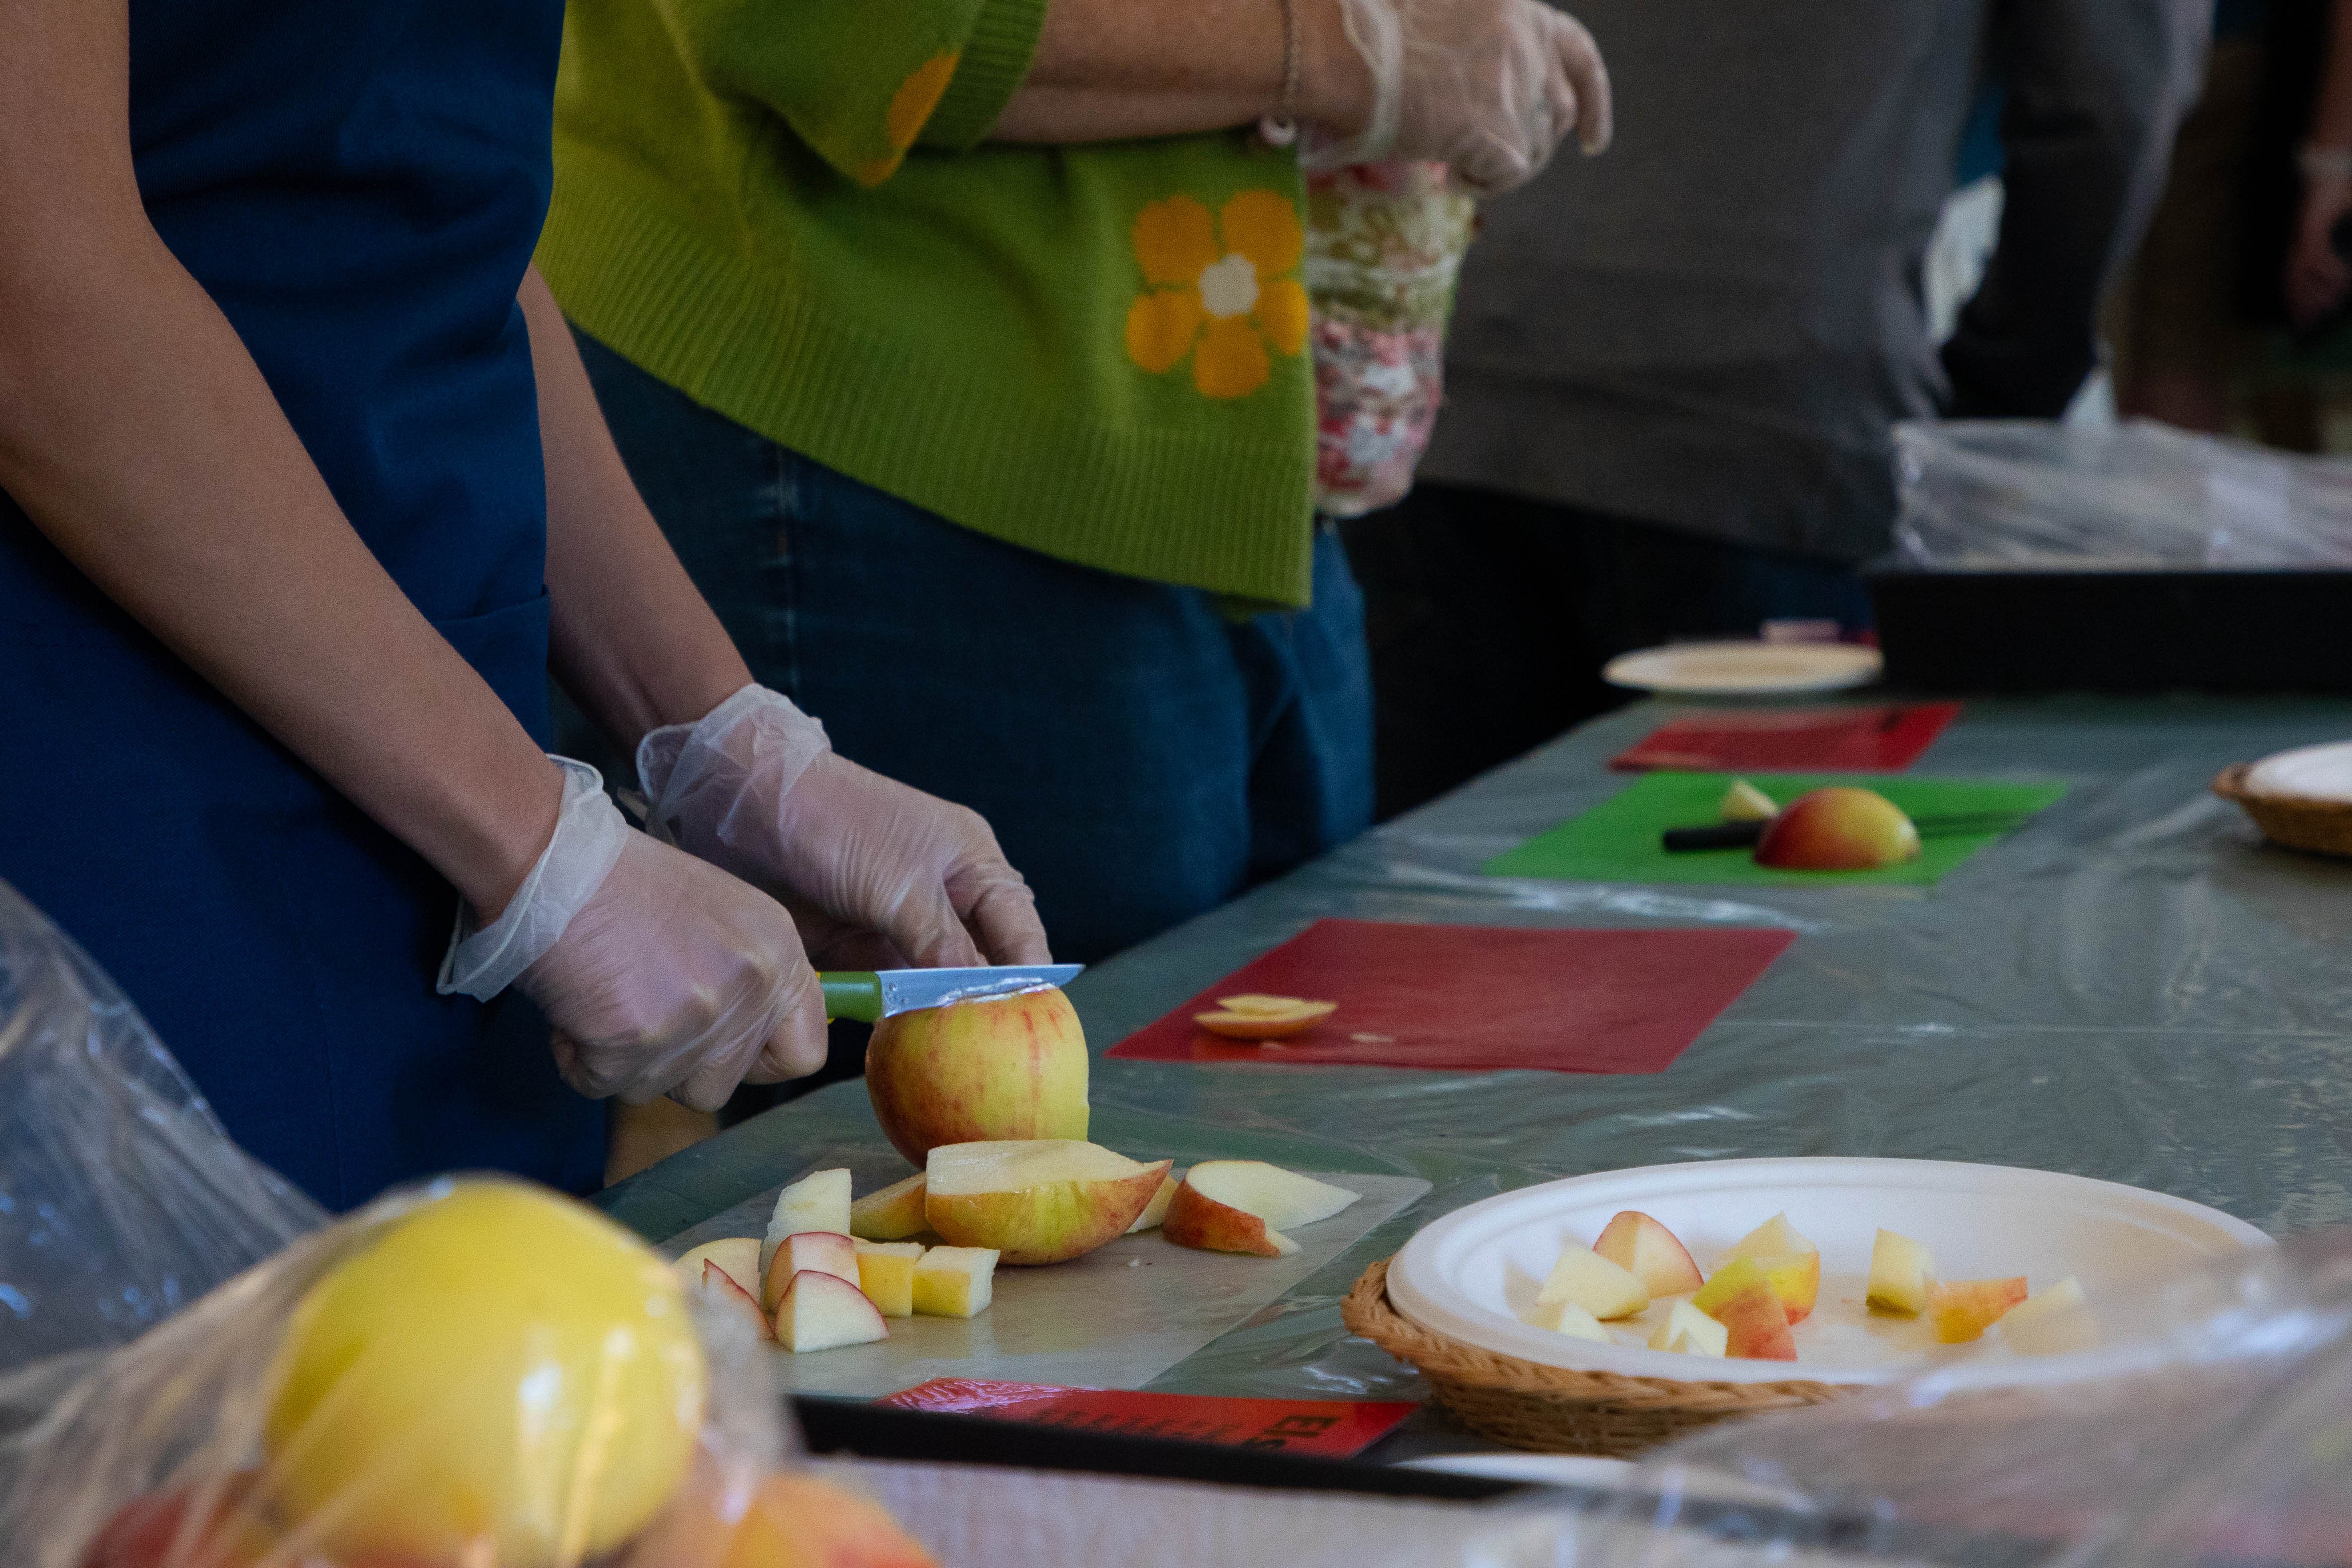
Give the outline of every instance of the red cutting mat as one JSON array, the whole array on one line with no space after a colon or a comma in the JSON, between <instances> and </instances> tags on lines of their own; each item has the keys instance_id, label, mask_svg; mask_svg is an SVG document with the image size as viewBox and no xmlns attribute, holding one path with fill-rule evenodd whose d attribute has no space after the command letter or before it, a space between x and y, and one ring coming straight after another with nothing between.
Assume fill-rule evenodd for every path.
<instances>
[{"instance_id":1,"label":"red cutting mat","mask_svg":"<svg viewBox=\"0 0 2352 1568\"><path fill-rule=\"evenodd\" d=\"M1899 772L1911 766L1961 712L1958 702L1767 712L1727 710L1704 713L1666 725L1609 763L1618 771L1747 772Z\"/></svg>"},{"instance_id":2,"label":"red cutting mat","mask_svg":"<svg viewBox=\"0 0 2352 1568\"><path fill-rule=\"evenodd\" d=\"M1538 1069L1619 1073L1662 1071L1787 948L1794 933L1778 930L1535 930L1324 920L1124 1040L1108 1054L1124 1059L1349 1064L1447 1070ZM1338 1010L1307 1034L1264 1045L1224 1040L1198 1028L1192 1017L1242 992L1338 1002Z\"/></svg>"},{"instance_id":3,"label":"red cutting mat","mask_svg":"<svg viewBox=\"0 0 2352 1568\"><path fill-rule=\"evenodd\" d=\"M1150 1392L1089 1389L942 1377L877 1400L881 1405L913 1410L972 1415L1077 1429L1193 1441L1343 1458L1359 1454L1417 1408L1410 1402L1321 1401L1224 1397Z\"/></svg>"}]
</instances>

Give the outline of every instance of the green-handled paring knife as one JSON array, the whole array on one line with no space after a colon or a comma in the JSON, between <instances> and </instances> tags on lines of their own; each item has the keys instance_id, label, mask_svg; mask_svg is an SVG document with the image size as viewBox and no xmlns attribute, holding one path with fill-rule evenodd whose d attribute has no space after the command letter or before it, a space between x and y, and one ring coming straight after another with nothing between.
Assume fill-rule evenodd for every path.
<instances>
[{"instance_id":1,"label":"green-handled paring knife","mask_svg":"<svg viewBox=\"0 0 2352 1568\"><path fill-rule=\"evenodd\" d=\"M827 1017L872 1022L904 1012L1046 986L1060 986L1076 977L1085 966L1076 964L891 970L880 972L822 972L819 976Z\"/></svg>"}]
</instances>

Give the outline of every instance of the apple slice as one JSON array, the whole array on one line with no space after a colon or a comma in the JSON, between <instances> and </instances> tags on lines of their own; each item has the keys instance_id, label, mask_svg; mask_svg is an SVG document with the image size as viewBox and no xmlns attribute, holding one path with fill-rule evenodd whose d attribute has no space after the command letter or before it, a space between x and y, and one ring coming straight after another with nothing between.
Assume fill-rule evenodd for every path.
<instances>
[{"instance_id":1,"label":"apple slice","mask_svg":"<svg viewBox=\"0 0 2352 1568\"><path fill-rule=\"evenodd\" d=\"M1133 1234L1161 1226L1180 1182L1172 1173L1166 1176L1143 1212L1130 1226L1126 1234Z\"/></svg>"},{"instance_id":2,"label":"apple slice","mask_svg":"<svg viewBox=\"0 0 2352 1568\"><path fill-rule=\"evenodd\" d=\"M857 1287L832 1273L804 1269L789 1279L775 1314L775 1338L788 1352L802 1353L885 1340L889 1336L881 1314Z\"/></svg>"},{"instance_id":3,"label":"apple slice","mask_svg":"<svg viewBox=\"0 0 2352 1568\"><path fill-rule=\"evenodd\" d=\"M1666 1321L1659 1325L1647 1342L1648 1349L1719 1358L1727 1354L1729 1329L1686 1300L1675 1302Z\"/></svg>"},{"instance_id":4,"label":"apple slice","mask_svg":"<svg viewBox=\"0 0 2352 1568\"><path fill-rule=\"evenodd\" d=\"M767 1279L776 1249L786 1236L806 1232L849 1233L850 1175L846 1168L815 1172L786 1185L781 1192L766 1233L759 1260L760 1279Z\"/></svg>"},{"instance_id":5,"label":"apple slice","mask_svg":"<svg viewBox=\"0 0 2352 1568\"><path fill-rule=\"evenodd\" d=\"M1521 1320L1531 1326L1600 1343L1614 1343L1613 1339L1593 1315L1571 1301L1563 1300L1547 1303L1539 1300L1520 1313Z\"/></svg>"},{"instance_id":6,"label":"apple slice","mask_svg":"<svg viewBox=\"0 0 2352 1568\"><path fill-rule=\"evenodd\" d=\"M1737 1242L1726 1253L1724 1261L1728 1262L1745 1257L1781 1256L1818 1251L1816 1245L1795 1230L1784 1212L1777 1214Z\"/></svg>"},{"instance_id":7,"label":"apple slice","mask_svg":"<svg viewBox=\"0 0 2352 1568\"><path fill-rule=\"evenodd\" d=\"M1243 994L1218 999L1219 1006L1225 1011L1255 1016L1287 1016L1303 1010L1320 1007L1327 1010L1337 1005L1318 1002L1304 998L1260 994Z\"/></svg>"},{"instance_id":8,"label":"apple slice","mask_svg":"<svg viewBox=\"0 0 2352 1568\"><path fill-rule=\"evenodd\" d=\"M1592 1246L1593 1252L1634 1275L1653 1299L1696 1291L1704 1279L1685 1247L1665 1225L1640 1211L1622 1211L1611 1219Z\"/></svg>"},{"instance_id":9,"label":"apple slice","mask_svg":"<svg viewBox=\"0 0 2352 1568\"><path fill-rule=\"evenodd\" d=\"M1867 1306L1873 1310L1915 1316L1926 1309L1935 1267L1932 1255L1925 1244L1880 1227L1875 1234L1867 1288Z\"/></svg>"},{"instance_id":10,"label":"apple slice","mask_svg":"<svg viewBox=\"0 0 2352 1568\"><path fill-rule=\"evenodd\" d=\"M813 1271L831 1274L854 1285L859 1282L854 1239L845 1234L824 1232L799 1232L783 1238L772 1259L764 1286L764 1299L772 1304L780 1303L783 1291L797 1273Z\"/></svg>"},{"instance_id":11,"label":"apple slice","mask_svg":"<svg viewBox=\"0 0 2352 1568\"><path fill-rule=\"evenodd\" d=\"M772 1342L776 1337L772 1321L762 1310L758 1300L740 1285L714 1260L705 1258L698 1286L730 1310L739 1310L755 1325L758 1337Z\"/></svg>"},{"instance_id":12,"label":"apple slice","mask_svg":"<svg viewBox=\"0 0 2352 1568\"><path fill-rule=\"evenodd\" d=\"M1969 1342L1979 1339L1985 1330L2027 1299L2029 1283L2023 1276L2016 1278L1937 1284L1928 1293L1927 1311L1940 1342L1948 1344Z\"/></svg>"},{"instance_id":13,"label":"apple slice","mask_svg":"<svg viewBox=\"0 0 2352 1568\"><path fill-rule=\"evenodd\" d=\"M1779 814L1780 807L1771 796L1742 777L1734 780L1722 797L1718 809L1722 820L1727 823L1769 821Z\"/></svg>"},{"instance_id":14,"label":"apple slice","mask_svg":"<svg viewBox=\"0 0 2352 1568\"><path fill-rule=\"evenodd\" d=\"M674 1265L683 1283L697 1284L703 1279L703 1264L707 1261L714 1262L748 1294L756 1294L763 1279L760 1269L761 1243L759 1237L728 1237L699 1244L680 1257Z\"/></svg>"},{"instance_id":15,"label":"apple slice","mask_svg":"<svg viewBox=\"0 0 2352 1568\"><path fill-rule=\"evenodd\" d=\"M894 1241L919 1234L929 1227L925 1208L926 1176L919 1173L851 1202L848 1209L848 1233L854 1237L877 1241Z\"/></svg>"},{"instance_id":16,"label":"apple slice","mask_svg":"<svg viewBox=\"0 0 2352 1568\"><path fill-rule=\"evenodd\" d=\"M1762 1266L1753 1258L1742 1258L1725 1265L1693 1299L1690 1304L1722 1323L1727 1331L1727 1354L1733 1357L1792 1361L1797 1359L1786 1310Z\"/></svg>"},{"instance_id":17,"label":"apple slice","mask_svg":"<svg viewBox=\"0 0 2352 1568\"><path fill-rule=\"evenodd\" d=\"M1284 1011L1223 1009L1193 1016L1198 1026L1223 1037L1243 1040L1263 1040L1287 1037L1306 1031L1337 1010L1338 1003L1279 998L1295 1004ZM1276 998L1250 997L1252 1003L1271 1003Z\"/></svg>"},{"instance_id":18,"label":"apple slice","mask_svg":"<svg viewBox=\"0 0 2352 1568\"><path fill-rule=\"evenodd\" d=\"M970 1319L988 1308L992 1297L992 1274L999 1258L994 1249L948 1246L929 1248L916 1266L912 1279L912 1308L917 1314Z\"/></svg>"},{"instance_id":19,"label":"apple slice","mask_svg":"<svg viewBox=\"0 0 2352 1568\"><path fill-rule=\"evenodd\" d=\"M860 1289L886 1318L905 1318L913 1314L914 1275L926 1248L916 1242L878 1242L861 1240L855 1243Z\"/></svg>"},{"instance_id":20,"label":"apple slice","mask_svg":"<svg viewBox=\"0 0 2352 1568\"><path fill-rule=\"evenodd\" d=\"M1206 1196L1192 1185L1189 1177L1173 1193L1160 1228L1170 1242L1191 1248L1265 1257L1286 1257L1299 1250L1297 1243L1269 1226L1263 1217Z\"/></svg>"},{"instance_id":21,"label":"apple slice","mask_svg":"<svg viewBox=\"0 0 2352 1568\"><path fill-rule=\"evenodd\" d=\"M931 1229L954 1246L993 1249L1007 1265L1057 1263L1082 1255L1121 1235L1144 1212L1173 1163L1166 1160L1145 1165L1081 1140L1033 1140L971 1142L940 1146L929 1153L925 1207Z\"/></svg>"},{"instance_id":22,"label":"apple slice","mask_svg":"<svg viewBox=\"0 0 2352 1568\"><path fill-rule=\"evenodd\" d=\"M1285 1232L1330 1217L1358 1201L1358 1193L1289 1172L1262 1161L1207 1161L1191 1169L1184 1181L1204 1197L1263 1218L1271 1229Z\"/></svg>"},{"instance_id":23,"label":"apple slice","mask_svg":"<svg viewBox=\"0 0 2352 1568\"><path fill-rule=\"evenodd\" d=\"M2058 1354L2094 1348L2101 1340L2099 1326L2088 1306L2078 1280L2072 1276L2032 1295L1998 1320L2002 1340L2018 1352L2034 1355Z\"/></svg>"},{"instance_id":24,"label":"apple slice","mask_svg":"<svg viewBox=\"0 0 2352 1568\"><path fill-rule=\"evenodd\" d=\"M1572 1301L1602 1321L1630 1316L1645 1310L1651 1298L1640 1280L1628 1270L1591 1250L1572 1243L1566 1246L1538 1292L1538 1302Z\"/></svg>"}]
</instances>

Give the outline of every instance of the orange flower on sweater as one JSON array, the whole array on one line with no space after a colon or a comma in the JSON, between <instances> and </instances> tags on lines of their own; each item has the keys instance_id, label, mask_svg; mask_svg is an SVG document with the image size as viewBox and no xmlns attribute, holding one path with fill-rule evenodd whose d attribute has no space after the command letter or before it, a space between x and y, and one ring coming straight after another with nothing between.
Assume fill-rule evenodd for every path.
<instances>
[{"instance_id":1,"label":"orange flower on sweater","mask_svg":"<svg viewBox=\"0 0 2352 1568\"><path fill-rule=\"evenodd\" d=\"M949 49L921 63L897 89L885 112L884 131L890 152L856 172L859 184L870 187L881 184L898 169L950 86L960 60L960 50Z\"/></svg>"},{"instance_id":2,"label":"orange flower on sweater","mask_svg":"<svg viewBox=\"0 0 2352 1568\"><path fill-rule=\"evenodd\" d=\"M1304 352L1308 329L1308 296L1294 274L1303 253L1304 233L1293 202L1272 190L1249 190L1230 198L1213 220L1206 205L1189 195L1175 195L1147 205L1134 222L1131 241L1150 289L1135 300L1126 320L1126 348L1134 363L1154 374L1171 372L1191 355L1194 387L1213 399L1241 397L1265 384L1272 372L1268 350L1294 358Z\"/></svg>"}]
</instances>

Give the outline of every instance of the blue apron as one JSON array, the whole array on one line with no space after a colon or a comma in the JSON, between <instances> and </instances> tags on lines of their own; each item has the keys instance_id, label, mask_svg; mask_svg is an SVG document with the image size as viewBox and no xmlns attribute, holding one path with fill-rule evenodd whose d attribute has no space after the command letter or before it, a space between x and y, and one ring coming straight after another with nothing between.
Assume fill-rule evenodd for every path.
<instances>
[{"instance_id":1,"label":"blue apron","mask_svg":"<svg viewBox=\"0 0 2352 1568\"><path fill-rule=\"evenodd\" d=\"M132 134L141 189L158 232L236 327L353 526L414 603L546 743L545 485L526 331L515 297L544 215L562 0L131 0ZM546 1048L546 1026L518 998L486 1006L433 991L457 897L427 865L342 799L79 577L0 492L0 743L8 787L0 822L0 873L76 938L143 1009L241 1144L332 1207L348 1207L398 1180L455 1168L500 1168L584 1191L601 1172L603 1110L562 1088Z\"/></svg>"}]
</instances>

